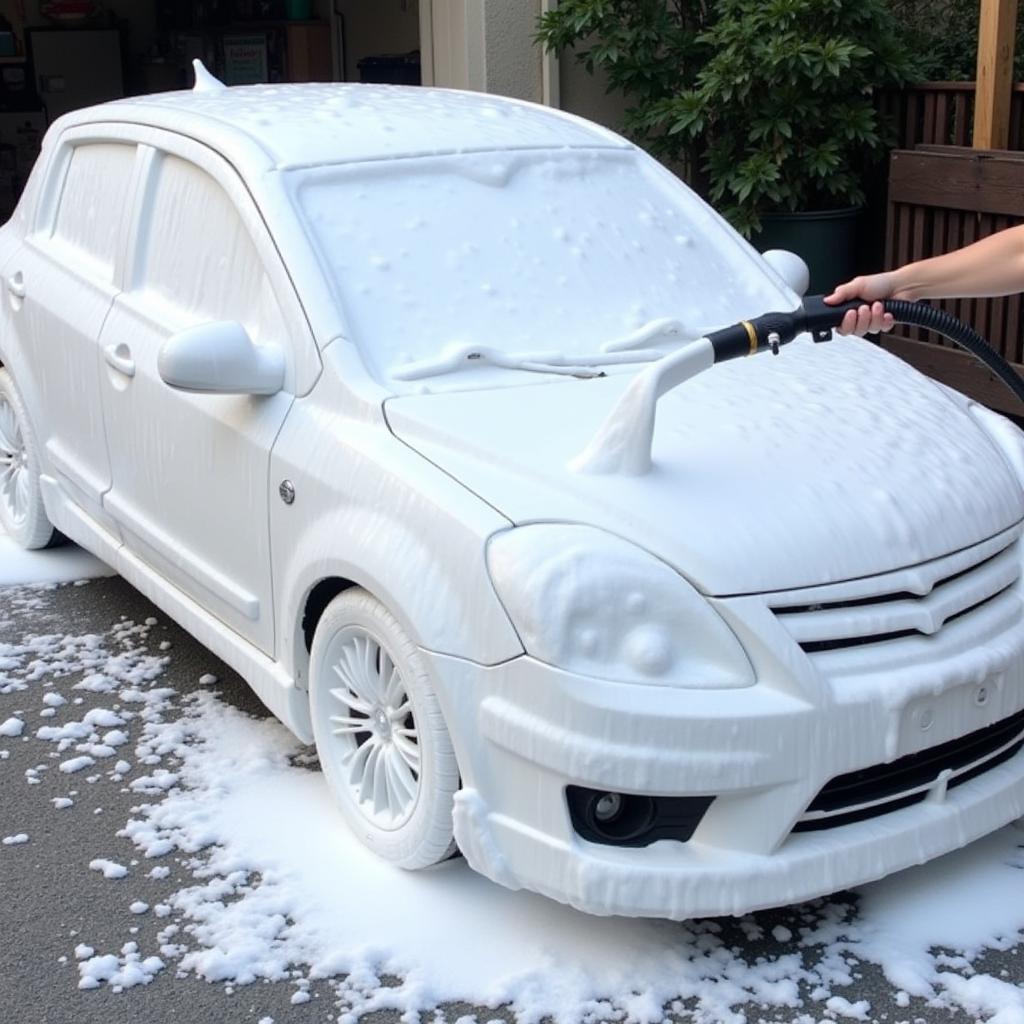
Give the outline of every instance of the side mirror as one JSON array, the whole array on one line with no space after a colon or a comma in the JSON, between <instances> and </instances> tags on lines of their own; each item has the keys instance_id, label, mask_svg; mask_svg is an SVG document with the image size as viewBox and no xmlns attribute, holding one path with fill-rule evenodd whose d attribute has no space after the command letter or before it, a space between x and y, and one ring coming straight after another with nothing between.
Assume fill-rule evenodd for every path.
<instances>
[{"instance_id":1,"label":"side mirror","mask_svg":"<svg viewBox=\"0 0 1024 1024\"><path fill-rule=\"evenodd\" d=\"M801 257L790 251L780 249L767 251L762 254L764 259L795 293L803 298L809 288L810 273L807 264Z\"/></svg>"},{"instance_id":2,"label":"side mirror","mask_svg":"<svg viewBox=\"0 0 1024 1024\"><path fill-rule=\"evenodd\" d=\"M163 381L171 387L191 392L229 394L274 395L283 388L285 370L284 357L280 349L273 346L257 346L240 323L232 320L205 323L173 335L164 342L158 354L158 371Z\"/></svg>"}]
</instances>

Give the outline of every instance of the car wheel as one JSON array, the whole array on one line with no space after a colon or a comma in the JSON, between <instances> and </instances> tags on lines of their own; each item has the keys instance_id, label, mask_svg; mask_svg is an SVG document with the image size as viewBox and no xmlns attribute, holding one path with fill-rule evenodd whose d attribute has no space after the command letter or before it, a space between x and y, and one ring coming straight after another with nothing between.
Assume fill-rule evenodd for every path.
<instances>
[{"instance_id":1,"label":"car wheel","mask_svg":"<svg viewBox=\"0 0 1024 1024\"><path fill-rule=\"evenodd\" d=\"M313 729L322 769L344 816L361 841L384 858L407 869L427 867L447 858L454 848L452 814L454 795L459 786L459 774L453 747L425 665L417 647L385 606L361 588L346 590L330 603L318 623L311 650L310 694Z\"/></svg>"},{"instance_id":2,"label":"car wheel","mask_svg":"<svg viewBox=\"0 0 1024 1024\"><path fill-rule=\"evenodd\" d=\"M55 531L46 514L40 489L37 448L25 406L9 372L0 366L0 525L13 540L25 549L38 549L46 547L54 540Z\"/></svg>"}]
</instances>

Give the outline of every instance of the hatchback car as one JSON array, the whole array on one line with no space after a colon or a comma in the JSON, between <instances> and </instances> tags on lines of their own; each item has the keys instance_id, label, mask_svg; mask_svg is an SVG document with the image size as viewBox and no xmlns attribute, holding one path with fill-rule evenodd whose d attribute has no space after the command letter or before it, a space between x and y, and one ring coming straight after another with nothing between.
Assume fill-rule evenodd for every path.
<instances>
[{"instance_id":1,"label":"hatchback car","mask_svg":"<svg viewBox=\"0 0 1024 1024\"><path fill-rule=\"evenodd\" d=\"M406 869L434 865L458 848L472 867L505 886L531 889L591 912L682 918L788 903L863 882L957 848L1024 814L1024 640L1021 581L1024 451L1017 428L861 339L793 343L783 355L730 362L665 391L643 458L615 459L617 434L653 420L653 405L624 398L707 330L800 301L780 275L683 184L621 136L558 111L490 96L431 89L340 85L224 87L204 76L197 90L110 102L55 122L14 218L0 231L0 269L6 290L0 335L0 519L23 546L44 547L58 531L98 555L244 677L278 718L316 750L340 810L362 842Z\"/></svg>"}]
</instances>

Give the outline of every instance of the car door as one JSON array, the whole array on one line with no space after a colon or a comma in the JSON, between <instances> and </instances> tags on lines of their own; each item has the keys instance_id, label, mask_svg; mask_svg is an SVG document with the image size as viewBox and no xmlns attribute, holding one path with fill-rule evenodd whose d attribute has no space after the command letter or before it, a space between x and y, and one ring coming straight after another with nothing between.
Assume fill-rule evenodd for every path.
<instances>
[{"instance_id":1,"label":"car door","mask_svg":"<svg viewBox=\"0 0 1024 1024\"><path fill-rule=\"evenodd\" d=\"M101 329L120 287L127 227L125 212L136 182L137 145L125 139L104 137L100 127L65 132L52 159L32 225L23 246L5 268L5 282L11 313L11 325L21 336L35 398L36 429L60 488L95 519L112 526L103 515L102 496L112 481L100 403L100 365L98 346Z\"/></svg>"},{"instance_id":2,"label":"car door","mask_svg":"<svg viewBox=\"0 0 1024 1024\"><path fill-rule=\"evenodd\" d=\"M274 641L268 518L269 451L293 400L295 335L308 330L258 211L232 167L204 147L168 133L153 133L160 146L142 145L144 165L136 205L124 291L118 296L102 333L101 344L108 362L102 389L103 416L110 447L112 485L103 502L122 530L126 547L162 576L259 648L270 654ZM175 333L204 323L229 320L241 322L257 344L276 344L286 353L286 389L269 397L188 393L166 385L157 370L161 345Z\"/></svg>"}]
</instances>

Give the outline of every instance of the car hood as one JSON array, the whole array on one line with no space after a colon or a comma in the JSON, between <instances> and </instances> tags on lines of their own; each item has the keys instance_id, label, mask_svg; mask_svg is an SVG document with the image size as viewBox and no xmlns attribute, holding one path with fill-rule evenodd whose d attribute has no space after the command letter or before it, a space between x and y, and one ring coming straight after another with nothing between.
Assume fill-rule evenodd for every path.
<instances>
[{"instance_id":1,"label":"car hood","mask_svg":"<svg viewBox=\"0 0 1024 1024\"><path fill-rule=\"evenodd\" d=\"M888 353L860 339L840 339L823 346L800 339L776 358L767 355L717 366L668 393L659 401L651 472L642 476L583 474L570 468L634 376L630 373L589 380L543 378L537 385L393 397L384 406L394 434L468 487L514 522L565 521L591 524L632 541L672 565L706 593L723 596L817 585L890 571L960 550L1011 527L1024 517L1024 494L1009 464L963 402Z\"/></svg>"}]
</instances>

